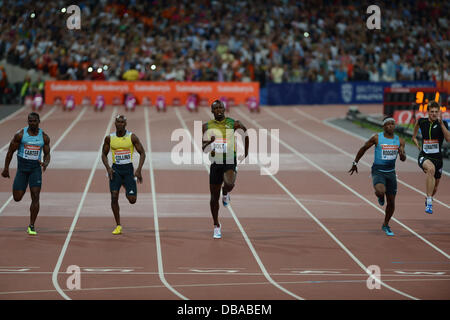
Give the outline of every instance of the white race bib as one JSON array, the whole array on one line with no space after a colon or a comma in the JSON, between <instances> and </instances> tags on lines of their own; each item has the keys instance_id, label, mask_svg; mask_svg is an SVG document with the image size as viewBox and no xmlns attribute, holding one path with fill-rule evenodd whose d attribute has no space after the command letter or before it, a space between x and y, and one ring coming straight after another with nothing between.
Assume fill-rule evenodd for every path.
<instances>
[{"instance_id":1,"label":"white race bib","mask_svg":"<svg viewBox=\"0 0 450 320\"><path fill-rule=\"evenodd\" d=\"M118 164L127 164L132 162L131 157L131 151L129 150L118 150L116 151L115 152L115 163Z\"/></svg>"},{"instance_id":2,"label":"white race bib","mask_svg":"<svg viewBox=\"0 0 450 320\"><path fill-rule=\"evenodd\" d=\"M227 151L227 140L222 138L216 138L214 142L214 149L216 153L226 153Z\"/></svg>"},{"instance_id":3,"label":"white race bib","mask_svg":"<svg viewBox=\"0 0 450 320\"><path fill-rule=\"evenodd\" d=\"M381 152L382 150L381 156L382 160L394 160L397 158L398 152L398 146L396 145L388 145L382 144L381 147Z\"/></svg>"},{"instance_id":4,"label":"white race bib","mask_svg":"<svg viewBox=\"0 0 450 320\"><path fill-rule=\"evenodd\" d=\"M32 160L39 160L40 148L40 146L32 145L24 145L24 154L23 158L25 159Z\"/></svg>"},{"instance_id":5,"label":"white race bib","mask_svg":"<svg viewBox=\"0 0 450 320\"><path fill-rule=\"evenodd\" d=\"M430 140L424 139L423 146L423 151L428 154L437 153L441 152L440 151L439 146L439 141L437 140Z\"/></svg>"}]
</instances>

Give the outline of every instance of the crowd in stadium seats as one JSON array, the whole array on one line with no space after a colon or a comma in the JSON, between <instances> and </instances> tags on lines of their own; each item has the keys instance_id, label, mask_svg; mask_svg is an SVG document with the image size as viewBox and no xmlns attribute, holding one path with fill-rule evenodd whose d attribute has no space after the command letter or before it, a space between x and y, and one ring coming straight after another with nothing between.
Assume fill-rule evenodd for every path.
<instances>
[{"instance_id":1,"label":"crowd in stadium seats","mask_svg":"<svg viewBox=\"0 0 450 320\"><path fill-rule=\"evenodd\" d=\"M2 0L0 12L0 58L25 68L35 68L57 79L77 80L90 79L97 80L212 81L259 81L263 88L266 82L359 81L440 80L443 73L445 80L450 80L449 19L450 1L385 1L381 7L381 30L369 30L366 26L368 4L357 1L321 0L302 1L288 0L261 1L226 0L109 1L107 0L78 2L81 9L81 30L69 30L65 24L70 14L62 12L65 1L48 1Z\"/></svg>"}]
</instances>

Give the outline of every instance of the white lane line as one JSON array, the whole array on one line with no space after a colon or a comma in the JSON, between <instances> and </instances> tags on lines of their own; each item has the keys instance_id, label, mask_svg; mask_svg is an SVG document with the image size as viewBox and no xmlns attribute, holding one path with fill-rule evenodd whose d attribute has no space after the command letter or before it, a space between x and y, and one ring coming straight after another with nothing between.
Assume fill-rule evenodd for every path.
<instances>
[{"instance_id":1,"label":"white lane line","mask_svg":"<svg viewBox=\"0 0 450 320\"><path fill-rule=\"evenodd\" d=\"M405 293L390 286L385 283L377 278L372 276L372 274L367 268L346 246L310 211L288 190L282 183L265 168L261 167L266 171L270 178L274 180L306 213L338 244L352 259L355 263L359 265L373 280L379 283L394 292L411 299L418 300L417 298ZM337 179L330 175L323 169L311 161L289 145L269 132L269 134L273 137L280 143L294 153L309 163L316 168L338 181ZM237 111L242 117L248 121L261 129L264 129L261 125L248 117L243 113L238 110ZM339 181L341 185L344 183Z\"/></svg>"},{"instance_id":2,"label":"white lane line","mask_svg":"<svg viewBox=\"0 0 450 320\"><path fill-rule=\"evenodd\" d=\"M290 150L296 150L292 152L304 159L322 172L347 189L364 201L369 204L384 215L386 213L379 207L360 194L324 169L319 166L308 159L304 156L299 154L297 150L289 146ZM450 259L450 255L449 255L441 249L420 235L412 229L404 224L394 217L390 218L400 225L429 246L443 255L448 259ZM282 118L278 118L275 114L274 117L286 123L291 126L293 126L305 134L310 134L301 128L290 123L286 120ZM321 141L321 138L316 137L320 141L326 144L326 141Z\"/></svg>"},{"instance_id":3,"label":"white lane line","mask_svg":"<svg viewBox=\"0 0 450 320\"><path fill-rule=\"evenodd\" d=\"M159 227L158 215L156 199L156 186L154 176L151 142L150 128L149 121L148 107L145 107L144 111L145 113L144 119L146 126L145 125L147 143L149 168L151 185L154 217L155 238L156 244L157 253L158 271L159 277L161 281L164 285L166 287L178 297L184 300L188 300L188 298L183 295L173 288L167 281L164 274L164 270L162 254Z\"/></svg>"},{"instance_id":4,"label":"white lane line","mask_svg":"<svg viewBox=\"0 0 450 320\"><path fill-rule=\"evenodd\" d=\"M13 196L11 195L2 206L0 209L0 217L4 210L13 199ZM41 121L47 119L56 109L56 107L53 107L50 111L45 114L41 119ZM2 150L9 146L10 143L8 143L0 149L0 152L4 151ZM57 142L56 144L60 144L58 143L63 139L60 137ZM51 152L54 147L52 148L51 146ZM2 177L1 177L2 179L4 178Z\"/></svg>"},{"instance_id":5,"label":"white lane line","mask_svg":"<svg viewBox=\"0 0 450 320\"><path fill-rule=\"evenodd\" d=\"M87 110L87 107L83 107L83 109L79 114L71 123L63 133L58 140L52 147L51 150L54 151L54 150L62 141L73 128L76 125Z\"/></svg>"},{"instance_id":6,"label":"white lane line","mask_svg":"<svg viewBox=\"0 0 450 320\"><path fill-rule=\"evenodd\" d=\"M103 139L102 138L100 146L97 152L97 157L94 163L92 168L81 199L72 223L70 227L69 231L54 269L52 276L52 281L54 286L57 291L63 298L67 300L71 300L71 298L65 294L59 285L58 280L58 274L63 260L67 249L80 214L88 191L94 176L97 166L101 156L101 152L103 143ZM114 107L110 120L104 134L103 138L110 133L111 128L115 118L113 115L117 112L117 107Z\"/></svg>"},{"instance_id":7,"label":"white lane line","mask_svg":"<svg viewBox=\"0 0 450 320\"><path fill-rule=\"evenodd\" d=\"M56 107L54 107L47 112L44 116L40 118L41 121L46 120L55 110L56 112ZM0 153L4 151L3 150L9 147L10 143L9 141L8 143L1 147L0 149ZM24 120L24 126L23 126L19 129L23 129L25 127L27 120Z\"/></svg>"},{"instance_id":8,"label":"white lane line","mask_svg":"<svg viewBox=\"0 0 450 320\"><path fill-rule=\"evenodd\" d=\"M352 136L360 140L364 141L368 140L348 130L335 125L330 122L332 120L337 119L339 118L334 118L326 119L322 121L319 119L306 113L301 112L296 109L294 109L294 111L316 122L333 128L337 130ZM407 159L417 164L417 159L407 155ZM450 176L450 172L443 170L442 173L448 176ZM422 194L421 190L419 192Z\"/></svg>"},{"instance_id":9,"label":"white lane line","mask_svg":"<svg viewBox=\"0 0 450 320\"><path fill-rule=\"evenodd\" d=\"M23 111L24 111L24 110L26 106L25 105L21 107L17 110L6 117L0 120L0 124L2 124L7 121L15 117L15 116Z\"/></svg>"},{"instance_id":10,"label":"white lane line","mask_svg":"<svg viewBox=\"0 0 450 320\"><path fill-rule=\"evenodd\" d=\"M291 126L297 129L321 142L343 154L348 156L353 160L355 156L340 149L326 141L304 130L290 121L287 122ZM295 112L307 118L317 122L321 124L324 124L343 132L348 134L349 132L334 125L329 123L325 119L323 123L318 119L315 118L302 111L294 109L294 113ZM397 181L405 186L418 193L425 197L426 197L426 193L423 192L411 185L407 183L400 179L397 179ZM450 207L449 205L435 198L434 197L434 201L435 201L449 209ZM350 134L355 137L361 140L365 141L365 139L353 133ZM364 160L360 160L360 163L362 163L368 167L372 166ZM407 156L408 159L413 161L417 164L417 161L411 157ZM277 117L271 110L270 113L275 117ZM449 175L444 169L443 171L444 174ZM288 121L284 119L280 121Z\"/></svg>"},{"instance_id":11,"label":"white lane line","mask_svg":"<svg viewBox=\"0 0 450 320\"><path fill-rule=\"evenodd\" d=\"M230 204L229 203L228 208L234 220L243 236L259 267L268 281L277 288L287 294L299 300L303 300L305 299L295 294L281 286L276 282L272 278L259 257L247 234L241 224ZM203 157L203 153L201 149L194 140L183 118L182 118L178 109L175 109L175 112L184 129L185 129L196 151ZM208 173L209 173L209 168L204 161L203 163Z\"/></svg>"}]
</instances>

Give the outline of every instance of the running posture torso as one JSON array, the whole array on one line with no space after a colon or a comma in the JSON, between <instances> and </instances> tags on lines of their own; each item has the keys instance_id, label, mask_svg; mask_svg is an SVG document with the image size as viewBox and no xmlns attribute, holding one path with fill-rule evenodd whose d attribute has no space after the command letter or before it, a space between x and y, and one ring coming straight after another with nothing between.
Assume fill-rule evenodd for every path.
<instances>
[{"instance_id":1,"label":"running posture torso","mask_svg":"<svg viewBox=\"0 0 450 320\"><path fill-rule=\"evenodd\" d=\"M43 131L39 127L39 133L35 136L29 135L28 131L28 127L23 128L23 136L19 146L18 153L17 152L19 166L24 165L34 166L38 166L41 159L41 155L44 144Z\"/></svg>"},{"instance_id":2,"label":"running posture torso","mask_svg":"<svg viewBox=\"0 0 450 320\"><path fill-rule=\"evenodd\" d=\"M383 131L378 134L378 143L375 147L374 162L374 167L382 171L388 172L395 170L395 164L398 154L398 150L400 146L400 140L398 136L394 135L393 139L386 138Z\"/></svg>"},{"instance_id":3,"label":"running posture torso","mask_svg":"<svg viewBox=\"0 0 450 320\"><path fill-rule=\"evenodd\" d=\"M444 138L444 134L438 121L430 122L428 118L420 118L418 121L422 136L422 149L420 155L435 159L441 160L443 156L442 155L442 146ZM444 124L448 130L448 125L445 121Z\"/></svg>"},{"instance_id":4,"label":"running posture torso","mask_svg":"<svg viewBox=\"0 0 450 320\"><path fill-rule=\"evenodd\" d=\"M223 121L211 120L207 121L207 129L209 137L215 136L215 140L212 145L215 152L215 160L223 159L224 160L228 159L231 160L236 158L236 153L234 133L234 128L235 120L231 118L226 117Z\"/></svg>"},{"instance_id":5,"label":"running posture torso","mask_svg":"<svg viewBox=\"0 0 450 320\"><path fill-rule=\"evenodd\" d=\"M132 157L134 149L134 146L131 139L132 132L127 131L123 137L118 137L115 132L110 134L110 147L112 154L112 158L113 164L119 165L132 163Z\"/></svg>"}]
</instances>

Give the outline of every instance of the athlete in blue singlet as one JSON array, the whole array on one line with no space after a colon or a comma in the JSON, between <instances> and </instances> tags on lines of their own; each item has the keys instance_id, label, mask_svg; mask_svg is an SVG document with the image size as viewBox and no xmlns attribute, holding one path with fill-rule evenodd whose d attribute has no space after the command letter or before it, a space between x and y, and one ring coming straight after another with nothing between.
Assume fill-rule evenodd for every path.
<instances>
[{"instance_id":1,"label":"athlete in blue singlet","mask_svg":"<svg viewBox=\"0 0 450 320\"><path fill-rule=\"evenodd\" d=\"M361 147L356 156L349 173L352 174L356 171L358 174L357 164L366 151L373 145L375 146L374 162L371 171L374 189L380 205L383 207L386 195L387 204L385 210L385 219L381 229L388 235L392 236L394 235L389 226L389 222L395 210L395 198L397 191L397 182L395 169L395 165L398 154L401 161L406 161L406 155L404 150L405 144L403 139L394 134L395 126L395 119L388 117L383 120L383 132L374 135Z\"/></svg>"},{"instance_id":2,"label":"athlete in blue singlet","mask_svg":"<svg viewBox=\"0 0 450 320\"><path fill-rule=\"evenodd\" d=\"M38 215L40 205L39 200L42 182L42 170L45 171L50 161L50 138L39 127L40 119L38 113L33 112L28 115L28 126L18 131L14 136L10 144L5 160L4 168L1 175L6 178L10 178L9 171L9 167L13 154L17 149L17 171L13 185L13 197L16 202L21 201L25 193L28 186L29 186L32 200L30 208L30 223L27 230L28 234L32 235L36 235L34 224ZM41 161L41 157L43 152L43 161Z\"/></svg>"}]
</instances>

